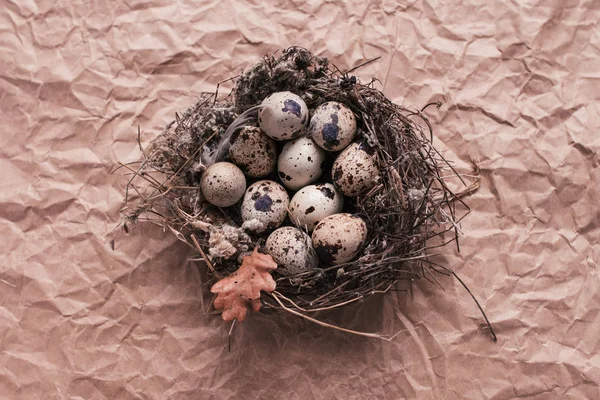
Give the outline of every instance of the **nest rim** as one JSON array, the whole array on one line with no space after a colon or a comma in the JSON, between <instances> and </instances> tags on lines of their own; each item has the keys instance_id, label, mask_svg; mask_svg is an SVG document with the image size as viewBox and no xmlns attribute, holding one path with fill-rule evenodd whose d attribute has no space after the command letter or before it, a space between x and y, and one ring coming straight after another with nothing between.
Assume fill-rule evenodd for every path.
<instances>
[{"instance_id":1,"label":"nest rim","mask_svg":"<svg viewBox=\"0 0 600 400\"><path fill-rule=\"evenodd\" d=\"M204 147L218 139L234 117L258 104L271 92L289 90L304 97L311 111L324 101L339 101L350 107L357 117L360 137L376 150L383 180L366 194L351 200L351 208L367 222L369 234L360 256L349 262L291 276L276 275L277 290L262 297L264 309L288 309L303 315L345 306L377 293L387 293L401 280L414 281L423 278L436 281L435 274L455 276L452 270L431 260L431 248L427 245L432 239L449 233L451 237L442 244L458 243L458 223L471 211L460 197L476 190L479 184L478 179L456 194L446 184L442 171L449 171L462 179L452 166L433 145L433 129L425 113L429 106L441 107L441 103L431 103L420 109L413 110L395 104L375 87L376 78L365 85L349 74L372 60L345 72L339 70L325 58L316 56L301 47L290 47L280 54L268 55L237 77L234 90L222 99L217 92L204 94L199 101L170 124L161 135L164 143L156 139L144 152L144 160L138 169L129 168L134 175L127 188L133 185L133 178L141 176L155 196L144 196L136 189L142 200L140 205L125 212L124 225L135 223L144 215L175 232L179 238L193 247L207 264L210 280L217 279L233 271L232 264L211 260L208 234L212 220L197 213L198 196L192 208L183 201L190 191L201 191L195 182L203 170L196 160ZM198 116L216 110L230 110L217 115L214 125L218 129L193 132ZM180 159L166 167L160 160L165 144ZM254 242L244 244L248 251L261 246L266 238L249 236ZM196 141L190 148L180 145L182 135L195 135ZM236 221L238 211L224 211L220 209L217 214L224 212L226 220ZM464 211L460 216L456 210L456 203L463 205ZM162 174L164 179L153 178L151 174Z\"/></svg>"}]
</instances>

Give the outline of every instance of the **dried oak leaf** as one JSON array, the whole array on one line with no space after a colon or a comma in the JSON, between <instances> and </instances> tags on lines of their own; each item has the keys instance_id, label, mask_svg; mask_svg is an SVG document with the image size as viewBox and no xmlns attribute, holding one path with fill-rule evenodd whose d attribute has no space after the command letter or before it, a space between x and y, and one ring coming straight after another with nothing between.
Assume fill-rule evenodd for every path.
<instances>
[{"instance_id":1,"label":"dried oak leaf","mask_svg":"<svg viewBox=\"0 0 600 400\"><path fill-rule=\"evenodd\" d=\"M256 248L251 255L243 257L242 264L239 269L229 276L220 280L211 287L211 292L217 294L214 304L215 308L222 311L222 320L229 321L236 319L240 322L243 322L249 305L255 311L259 311L260 307L260 291L270 292L274 291L276 287L276 283L269 272L275 270L278 266L270 255L259 253Z\"/></svg>"}]
</instances>

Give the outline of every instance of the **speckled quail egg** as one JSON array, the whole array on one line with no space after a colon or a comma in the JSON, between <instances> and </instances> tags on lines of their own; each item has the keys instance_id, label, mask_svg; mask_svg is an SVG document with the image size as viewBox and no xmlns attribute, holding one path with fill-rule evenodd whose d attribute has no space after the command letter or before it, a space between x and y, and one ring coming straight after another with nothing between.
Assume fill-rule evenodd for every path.
<instances>
[{"instance_id":1,"label":"speckled quail egg","mask_svg":"<svg viewBox=\"0 0 600 400\"><path fill-rule=\"evenodd\" d=\"M289 210L290 220L297 226L301 228L305 228L310 231L323 219L331 215L342 211L344 201L342 195L332 184L326 183L327 184L310 185L303 188L296 193L292 198Z\"/></svg>"},{"instance_id":2,"label":"speckled quail egg","mask_svg":"<svg viewBox=\"0 0 600 400\"><path fill-rule=\"evenodd\" d=\"M278 141L294 139L300 137L302 133L308 125L309 117L309 111L303 99L299 96L287 91L274 93L264 99L262 103L264 107L259 112L259 123L262 130L270 137Z\"/></svg>"},{"instance_id":3,"label":"speckled quail egg","mask_svg":"<svg viewBox=\"0 0 600 400\"><path fill-rule=\"evenodd\" d=\"M292 190L296 190L309 184L316 181L322 174L324 168L325 158L325 152L313 142L312 138L304 137L296 139L285 144L278 158L278 173L283 185Z\"/></svg>"},{"instance_id":4,"label":"speckled quail egg","mask_svg":"<svg viewBox=\"0 0 600 400\"><path fill-rule=\"evenodd\" d=\"M318 265L318 258L312 246L311 238L305 233L294 227L282 227L271 233L267 239L265 246L268 254L270 254L278 265L277 272L283 275L295 275L317 267Z\"/></svg>"},{"instance_id":5,"label":"speckled quail egg","mask_svg":"<svg viewBox=\"0 0 600 400\"><path fill-rule=\"evenodd\" d=\"M210 203L219 207L228 207L238 202L243 195L246 188L246 180L242 171L234 164L227 162L219 162L208 167L202 176L200 184L201 191L205 199Z\"/></svg>"},{"instance_id":6,"label":"speckled quail egg","mask_svg":"<svg viewBox=\"0 0 600 400\"><path fill-rule=\"evenodd\" d=\"M238 135L233 138L229 151L229 155L232 161L248 176L257 178L266 176L272 172L275 168L277 155L275 142L264 134L258 127L246 126L240 130Z\"/></svg>"},{"instance_id":7,"label":"speckled quail egg","mask_svg":"<svg viewBox=\"0 0 600 400\"><path fill-rule=\"evenodd\" d=\"M248 229L258 233L274 229L280 226L286 218L289 201L289 197L283 186L276 182L268 180L261 180L249 186L244 195L242 204L241 215Z\"/></svg>"},{"instance_id":8,"label":"speckled quail egg","mask_svg":"<svg viewBox=\"0 0 600 400\"><path fill-rule=\"evenodd\" d=\"M323 263L331 265L338 265L350 261L356 257L361 249L367 237L367 227L365 222L359 217L352 214L344 213L329 216L322 220L316 227L312 234L313 246L319 258Z\"/></svg>"},{"instance_id":9,"label":"speckled quail egg","mask_svg":"<svg viewBox=\"0 0 600 400\"><path fill-rule=\"evenodd\" d=\"M332 169L332 180L336 187L345 195L350 197L359 195L370 189L378 183L380 179L380 175L377 163L377 157L374 149L365 142L361 141L352 144L342 151L335 160Z\"/></svg>"},{"instance_id":10,"label":"speckled quail egg","mask_svg":"<svg viewBox=\"0 0 600 400\"><path fill-rule=\"evenodd\" d=\"M343 149L353 141L357 128L356 118L351 110L343 104L338 102L328 102L319 106L314 112L311 118L310 125L310 134L316 143L322 148L328 151L339 151Z\"/></svg>"}]
</instances>

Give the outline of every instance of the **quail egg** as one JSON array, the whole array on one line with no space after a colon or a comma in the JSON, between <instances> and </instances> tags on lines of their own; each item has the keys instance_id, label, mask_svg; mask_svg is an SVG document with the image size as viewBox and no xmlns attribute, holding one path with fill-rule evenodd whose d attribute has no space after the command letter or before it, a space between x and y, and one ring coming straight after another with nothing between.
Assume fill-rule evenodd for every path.
<instances>
[{"instance_id":1,"label":"quail egg","mask_svg":"<svg viewBox=\"0 0 600 400\"><path fill-rule=\"evenodd\" d=\"M289 197L286 191L279 183L268 180L261 180L249 186L244 195L242 204L241 215L247 229L259 233L277 228L282 224L286 217L289 203Z\"/></svg>"},{"instance_id":2,"label":"quail egg","mask_svg":"<svg viewBox=\"0 0 600 400\"><path fill-rule=\"evenodd\" d=\"M302 137L286 143L281 152L278 159L278 173L283 185L292 190L296 190L309 184L316 181L322 174L325 161L325 152L313 142L312 138Z\"/></svg>"},{"instance_id":3,"label":"quail egg","mask_svg":"<svg viewBox=\"0 0 600 400\"><path fill-rule=\"evenodd\" d=\"M310 231L323 219L333 214L341 212L344 204L343 196L332 184L326 183L325 184L311 185L305 187L298 191L292 198L289 210L290 220L297 226L301 228L305 228Z\"/></svg>"},{"instance_id":4,"label":"quail egg","mask_svg":"<svg viewBox=\"0 0 600 400\"><path fill-rule=\"evenodd\" d=\"M328 151L340 151L350 144L354 138L357 128L356 118L351 110L343 104L338 102L328 102L319 106L314 112L311 118L309 131L315 142L322 148Z\"/></svg>"},{"instance_id":5,"label":"quail egg","mask_svg":"<svg viewBox=\"0 0 600 400\"><path fill-rule=\"evenodd\" d=\"M242 171L234 164L227 162L219 162L208 167L202 176L200 183L201 192L206 200L213 205L220 207L228 207L238 202L242 197L246 188L246 180Z\"/></svg>"},{"instance_id":6,"label":"quail egg","mask_svg":"<svg viewBox=\"0 0 600 400\"><path fill-rule=\"evenodd\" d=\"M287 91L274 93L264 99L262 103L264 107L258 113L260 128L270 137L278 141L294 139L301 136L308 124L309 118L309 111L303 99L299 96Z\"/></svg>"},{"instance_id":7,"label":"quail egg","mask_svg":"<svg viewBox=\"0 0 600 400\"><path fill-rule=\"evenodd\" d=\"M380 179L380 175L377 163L377 157L374 149L365 142L361 141L352 144L342 151L335 160L332 169L332 180L336 187L345 195L350 197L358 195L370 189L378 183Z\"/></svg>"},{"instance_id":8,"label":"quail egg","mask_svg":"<svg viewBox=\"0 0 600 400\"><path fill-rule=\"evenodd\" d=\"M339 213L325 218L318 224L312 234L313 246L319 258L323 263L331 265L337 265L345 263L355 258L361 249L367 237L367 228L366 223L359 217L351 214L343 213Z\"/></svg>"},{"instance_id":9,"label":"quail egg","mask_svg":"<svg viewBox=\"0 0 600 400\"><path fill-rule=\"evenodd\" d=\"M312 246L311 238L305 233L294 227L282 227L271 233L267 239L265 246L268 254L270 254L278 265L277 272L283 275L295 275L317 267L318 265L318 258Z\"/></svg>"},{"instance_id":10,"label":"quail egg","mask_svg":"<svg viewBox=\"0 0 600 400\"><path fill-rule=\"evenodd\" d=\"M265 135L258 127L246 126L239 133L232 141L229 151L229 155L232 161L248 176L257 178L267 176L274 170L276 163L276 146L274 141Z\"/></svg>"}]
</instances>

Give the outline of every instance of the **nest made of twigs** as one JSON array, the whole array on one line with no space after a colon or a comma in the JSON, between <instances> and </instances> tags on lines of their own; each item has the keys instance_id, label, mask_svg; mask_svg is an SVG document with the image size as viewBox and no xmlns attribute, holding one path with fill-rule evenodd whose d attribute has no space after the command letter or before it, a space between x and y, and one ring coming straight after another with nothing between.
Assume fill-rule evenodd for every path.
<instances>
[{"instance_id":1,"label":"nest made of twigs","mask_svg":"<svg viewBox=\"0 0 600 400\"><path fill-rule=\"evenodd\" d=\"M433 132L424 111L431 103L420 109L411 109L395 104L375 88L376 80L363 84L350 75L352 70L343 73L324 58L316 56L305 49L293 47L277 55L267 56L236 78L234 91L222 99L217 93L203 94L198 102L176 118L143 152L144 158L139 167L126 166L133 174L126 191L125 227L144 216L172 230L182 240L194 247L209 266L209 275L213 280L227 275L238 268L241 256L265 244L266 235L256 235L243 230L239 207L217 208L203 200L199 187L200 178L205 168L201 161L201 154L214 148L225 131L238 115L257 105L272 92L289 91L302 96L311 111L326 101L339 101L353 110L357 120L359 137L369 143L377 152L381 181L366 194L347 199L344 210L361 216L367 224L369 234L364 247L358 258L342 265L328 266L293 276L275 275L277 291L263 298L264 308L286 309L302 314L342 306L362 299L366 296L391 290L399 280L414 280L438 273L453 275L452 270L429 261L428 244L433 237L449 232L451 237L444 244L457 240L458 224L466 212L456 216L455 204L463 200L448 188L443 174L456 173L433 145ZM477 188L477 179L460 193L465 194ZM132 190L136 191L138 203L134 206L130 198ZM146 183L146 192L139 186L140 178Z\"/></svg>"}]
</instances>

